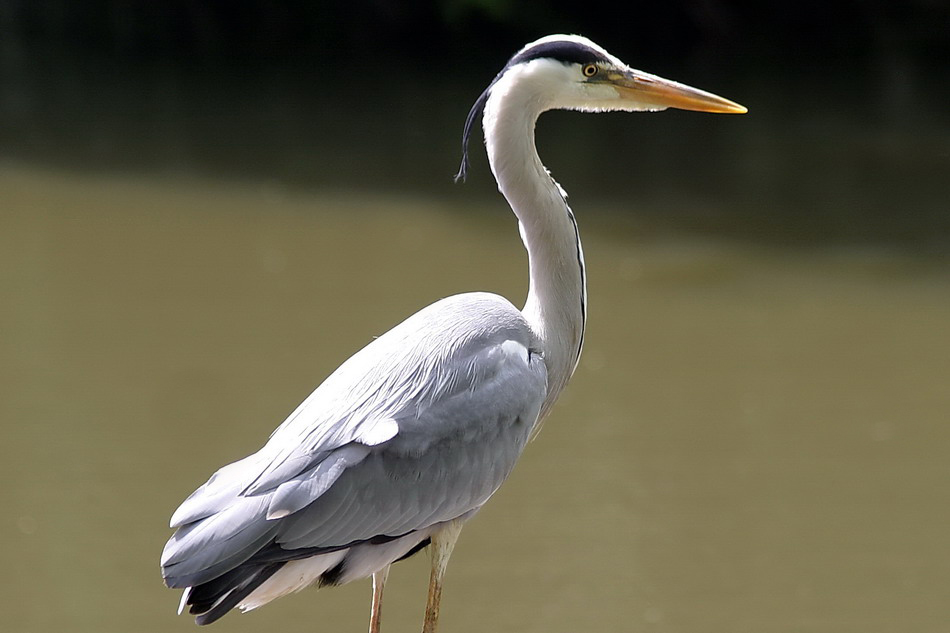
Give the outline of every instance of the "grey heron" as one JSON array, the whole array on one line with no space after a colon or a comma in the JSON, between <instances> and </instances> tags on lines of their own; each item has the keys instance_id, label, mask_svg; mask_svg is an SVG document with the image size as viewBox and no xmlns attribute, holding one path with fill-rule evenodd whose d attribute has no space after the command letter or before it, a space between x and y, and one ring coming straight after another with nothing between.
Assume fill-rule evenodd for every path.
<instances>
[{"instance_id":1,"label":"grey heron","mask_svg":"<svg viewBox=\"0 0 950 633\"><path fill-rule=\"evenodd\" d=\"M554 35L539 39L518 51L478 98L464 125L461 179L468 166L468 139L481 112L489 165L500 189L517 218L529 261L529 294L521 311L500 295L478 292L447 297L419 311L357 352L321 383L273 433L260 451L219 469L175 510L170 523L176 530L164 548L160 565L167 586L184 589L179 612L188 607L198 624L210 624L235 607L247 611L310 585L331 586L373 576L370 633L378 633L383 589L391 565L431 544L432 565L423 632L436 629L445 570L462 525L483 506L509 475L526 444L573 375L583 347L587 305L584 259L576 221L563 192L539 160L533 136L538 115L552 108L591 111L680 109L741 114L745 108L729 100L630 68L590 40L579 36Z\"/></svg>"}]
</instances>

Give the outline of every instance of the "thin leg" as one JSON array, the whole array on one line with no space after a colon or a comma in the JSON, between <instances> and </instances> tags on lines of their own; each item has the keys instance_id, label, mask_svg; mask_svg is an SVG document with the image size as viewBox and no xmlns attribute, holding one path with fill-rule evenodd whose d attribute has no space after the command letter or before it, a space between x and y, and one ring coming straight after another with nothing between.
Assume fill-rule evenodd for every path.
<instances>
[{"instance_id":1,"label":"thin leg","mask_svg":"<svg viewBox=\"0 0 950 633\"><path fill-rule=\"evenodd\" d=\"M381 606L383 591L390 569L390 565L386 565L383 569L373 574L373 594L369 629L369 633L379 633L380 629L380 624Z\"/></svg>"},{"instance_id":2,"label":"thin leg","mask_svg":"<svg viewBox=\"0 0 950 633\"><path fill-rule=\"evenodd\" d=\"M443 583L443 579L449 559L459 535L462 525L461 520L448 522L442 530L431 536L432 552L432 565L425 616L422 633L435 633L439 614Z\"/></svg>"}]
</instances>

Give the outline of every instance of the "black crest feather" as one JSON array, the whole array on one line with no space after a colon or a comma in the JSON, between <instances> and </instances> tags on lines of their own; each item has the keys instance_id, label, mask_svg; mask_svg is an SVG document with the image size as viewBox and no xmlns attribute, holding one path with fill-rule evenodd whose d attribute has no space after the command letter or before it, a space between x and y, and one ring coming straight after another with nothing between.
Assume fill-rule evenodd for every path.
<instances>
[{"instance_id":1,"label":"black crest feather","mask_svg":"<svg viewBox=\"0 0 950 633\"><path fill-rule=\"evenodd\" d=\"M483 110L495 81L493 81L481 94L476 101L467 116L463 130L462 145L462 157L459 170L454 178L455 182L464 181L466 180L469 163L468 148L471 134L474 123Z\"/></svg>"},{"instance_id":2,"label":"black crest feather","mask_svg":"<svg viewBox=\"0 0 950 633\"><path fill-rule=\"evenodd\" d=\"M555 60L567 64L584 64L608 61L602 53L582 43L571 40L553 40L531 46L517 53L508 63L508 67L521 63L543 58Z\"/></svg>"}]
</instances>

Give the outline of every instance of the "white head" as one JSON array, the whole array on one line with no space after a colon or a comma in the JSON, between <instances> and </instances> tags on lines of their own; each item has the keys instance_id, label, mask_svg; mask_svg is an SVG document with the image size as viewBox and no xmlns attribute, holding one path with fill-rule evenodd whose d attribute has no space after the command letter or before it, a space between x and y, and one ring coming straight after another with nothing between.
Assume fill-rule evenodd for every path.
<instances>
[{"instance_id":1,"label":"white head","mask_svg":"<svg viewBox=\"0 0 950 633\"><path fill-rule=\"evenodd\" d=\"M467 164L467 143L473 123L490 98L494 100L503 97L514 99L534 117L549 109L563 109L587 111L656 111L670 108L723 113L745 113L746 108L722 97L633 69L587 38L575 35L550 35L528 44L513 56L475 103L466 121L463 139L463 163L457 178L464 178Z\"/></svg>"},{"instance_id":2,"label":"white head","mask_svg":"<svg viewBox=\"0 0 950 633\"><path fill-rule=\"evenodd\" d=\"M516 85L522 87L528 83L543 109L567 109L587 111L655 111L671 107L712 112L741 113L747 111L744 107L712 94L633 69L587 38L574 35L552 35L540 39L526 46L513 57L496 79L490 91L507 91Z\"/></svg>"}]
</instances>

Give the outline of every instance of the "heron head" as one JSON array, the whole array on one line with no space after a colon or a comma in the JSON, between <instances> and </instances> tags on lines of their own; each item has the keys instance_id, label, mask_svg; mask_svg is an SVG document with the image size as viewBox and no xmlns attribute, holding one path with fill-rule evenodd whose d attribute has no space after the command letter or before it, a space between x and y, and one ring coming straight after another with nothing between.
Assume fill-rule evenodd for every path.
<instances>
[{"instance_id":1,"label":"heron head","mask_svg":"<svg viewBox=\"0 0 950 633\"><path fill-rule=\"evenodd\" d=\"M545 110L562 109L597 112L604 111L656 111L672 108L714 113L744 113L748 110L739 104L713 94L631 68L586 37L573 35L551 35L528 44L512 57L474 104L467 118L463 133L463 158L456 180L465 180L468 162L468 141L475 121L493 95L503 93L518 94L521 99L511 99L512 103L520 103L529 116L536 116Z\"/></svg>"},{"instance_id":2,"label":"heron head","mask_svg":"<svg viewBox=\"0 0 950 633\"><path fill-rule=\"evenodd\" d=\"M534 84L534 93L541 102L543 109L567 109L587 111L655 111L670 108L716 113L744 113L748 110L739 104L713 94L631 68L586 37L568 35L554 35L542 38L526 46L513 57L496 79L495 89L506 89L503 84Z\"/></svg>"}]
</instances>

